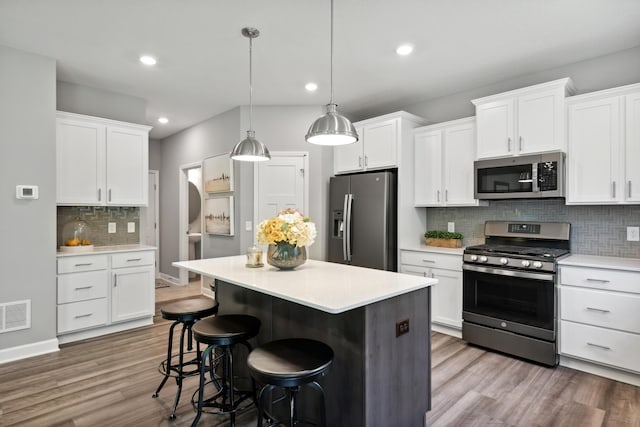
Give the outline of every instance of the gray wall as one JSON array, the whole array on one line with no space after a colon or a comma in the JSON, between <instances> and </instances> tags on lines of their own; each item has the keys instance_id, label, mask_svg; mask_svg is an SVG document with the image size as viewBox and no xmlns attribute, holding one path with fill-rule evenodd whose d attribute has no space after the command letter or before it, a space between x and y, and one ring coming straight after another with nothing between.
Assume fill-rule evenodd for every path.
<instances>
[{"instance_id":1,"label":"gray wall","mask_svg":"<svg viewBox=\"0 0 640 427\"><path fill-rule=\"evenodd\" d=\"M161 170L162 159L161 140L151 139L149 141L149 170Z\"/></svg>"},{"instance_id":2,"label":"gray wall","mask_svg":"<svg viewBox=\"0 0 640 427\"><path fill-rule=\"evenodd\" d=\"M58 81L56 90L57 92L57 110L105 118L133 123L146 124L146 100L142 98L132 96L103 90L62 81Z\"/></svg>"},{"instance_id":3,"label":"gray wall","mask_svg":"<svg viewBox=\"0 0 640 427\"><path fill-rule=\"evenodd\" d=\"M596 58L575 63L538 73L531 74L472 90L458 93L408 106L403 110L425 118L431 123L438 123L446 121L475 115L475 107L469 102L473 99L516 89L565 77L571 77L576 87L576 94L585 93L640 82L640 46L635 48Z\"/></svg>"},{"instance_id":4,"label":"gray wall","mask_svg":"<svg viewBox=\"0 0 640 427\"><path fill-rule=\"evenodd\" d=\"M56 63L51 59L0 46L0 180L0 194L2 199L0 213L0 235L3 241L0 251L0 263L3 274L0 290L0 303L19 300L31 300L32 318L31 329L0 334L0 350L56 338L56 256L55 149ZM39 186L39 200L16 200L14 187L18 184L31 184Z\"/></svg>"},{"instance_id":5,"label":"gray wall","mask_svg":"<svg viewBox=\"0 0 640 427\"><path fill-rule=\"evenodd\" d=\"M160 271L174 277L178 277L178 270L172 267L171 263L179 259L178 218L179 170L181 166L201 161L207 157L230 152L237 142L246 137L249 119L248 107L238 107L162 140L161 146L162 156L160 178L160 237L161 255ZM304 136L310 125L323 111L321 106L253 106L253 127L259 140L266 144L270 151L308 151L310 156L310 211L306 214L312 218L321 231L326 221L325 207L327 203L327 181L332 169L332 152L330 148L311 146L304 141ZM203 258L242 254L254 242L254 231L244 231L244 221L253 221L253 163L235 162L235 186L234 199L235 235L230 237L209 235L203 237ZM319 239L310 249L310 258L325 259L324 243Z\"/></svg>"}]
</instances>

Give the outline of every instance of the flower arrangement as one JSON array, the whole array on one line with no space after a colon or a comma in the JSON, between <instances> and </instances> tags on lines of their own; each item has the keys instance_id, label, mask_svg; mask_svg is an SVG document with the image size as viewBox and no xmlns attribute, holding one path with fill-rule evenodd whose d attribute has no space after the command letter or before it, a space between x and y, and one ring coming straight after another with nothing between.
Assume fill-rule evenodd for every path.
<instances>
[{"instance_id":1,"label":"flower arrangement","mask_svg":"<svg viewBox=\"0 0 640 427\"><path fill-rule=\"evenodd\" d=\"M309 246L314 243L316 235L316 229L315 225L308 217L304 217L300 212L295 209L289 208L278 213L276 217L265 220L260 223L257 228L257 239L260 244L274 244L276 245L285 244L301 247Z\"/></svg>"}]
</instances>

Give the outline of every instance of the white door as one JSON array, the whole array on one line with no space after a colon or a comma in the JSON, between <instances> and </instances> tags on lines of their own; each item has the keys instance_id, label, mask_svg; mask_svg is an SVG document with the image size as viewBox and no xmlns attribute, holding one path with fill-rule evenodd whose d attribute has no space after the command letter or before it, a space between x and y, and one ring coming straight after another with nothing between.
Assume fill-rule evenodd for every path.
<instances>
[{"instance_id":1,"label":"white door","mask_svg":"<svg viewBox=\"0 0 640 427\"><path fill-rule=\"evenodd\" d=\"M154 270L150 267L125 268L114 270L111 297L112 310L111 317L112 323L154 315Z\"/></svg>"},{"instance_id":2,"label":"white door","mask_svg":"<svg viewBox=\"0 0 640 427\"><path fill-rule=\"evenodd\" d=\"M140 219L140 240L143 244L156 247L156 278L159 273L159 266L157 261L159 259L159 172L156 170L150 170L148 176L148 205L141 208Z\"/></svg>"},{"instance_id":3,"label":"white door","mask_svg":"<svg viewBox=\"0 0 640 427\"><path fill-rule=\"evenodd\" d=\"M477 158L488 158L513 155L515 153L513 137L514 133L513 127L514 123L514 101L511 99L492 102L476 107L477 139Z\"/></svg>"},{"instance_id":4,"label":"white door","mask_svg":"<svg viewBox=\"0 0 640 427\"><path fill-rule=\"evenodd\" d=\"M444 159L443 159L445 179L445 190L444 200L446 205L476 205L477 201L474 198L474 170L473 163L475 159L475 145L476 141L475 122L472 122L452 127L444 130Z\"/></svg>"},{"instance_id":5,"label":"white door","mask_svg":"<svg viewBox=\"0 0 640 427\"><path fill-rule=\"evenodd\" d=\"M148 135L146 131L135 130L126 128L108 127L107 132L106 155L107 204L121 206L147 206L148 156Z\"/></svg>"},{"instance_id":6,"label":"white door","mask_svg":"<svg viewBox=\"0 0 640 427\"><path fill-rule=\"evenodd\" d=\"M303 215L308 216L308 153L272 152L270 162L257 162L254 166L254 224L256 225L263 220L273 217L280 211L287 208L294 208L299 210Z\"/></svg>"},{"instance_id":7,"label":"white door","mask_svg":"<svg viewBox=\"0 0 640 427\"><path fill-rule=\"evenodd\" d=\"M518 133L517 140L513 143L515 151L523 154L564 149L563 119L564 111L563 105L564 93L556 89L548 91L520 96L518 100Z\"/></svg>"}]
</instances>

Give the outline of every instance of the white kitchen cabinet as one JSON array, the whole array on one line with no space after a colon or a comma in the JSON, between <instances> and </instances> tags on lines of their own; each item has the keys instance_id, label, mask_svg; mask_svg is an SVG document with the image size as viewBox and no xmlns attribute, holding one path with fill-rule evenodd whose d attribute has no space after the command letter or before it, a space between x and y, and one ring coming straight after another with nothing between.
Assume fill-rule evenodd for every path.
<instances>
[{"instance_id":1,"label":"white kitchen cabinet","mask_svg":"<svg viewBox=\"0 0 640 427\"><path fill-rule=\"evenodd\" d=\"M402 127L419 125L424 123L422 118L403 112L399 112L354 123L359 136L359 141L353 144L334 147L334 173L338 174L392 168L398 167L400 156L399 152L402 138Z\"/></svg>"},{"instance_id":2,"label":"white kitchen cabinet","mask_svg":"<svg viewBox=\"0 0 640 427\"><path fill-rule=\"evenodd\" d=\"M567 99L568 146L567 151L567 187L566 204L640 204L640 164L637 160L640 156L640 85L638 84L578 96Z\"/></svg>"},{"instance_id":3,"label":"white kitchen cabinet","mask_svg":"<svg viewBox=\"0 0 640 427\"><path fill-rule=\"evenodd\" d=\"M614 368L625 371L640 373L640 359L636 356L640 350L640 265L637 260L627 260L602 257L578 256L574 255L561 263L559 270L559 313L560 323L559 346L560 354L569 360L585 361L606 368ZM637 264L633 270L622 269L617 265L625 262ZM608 371L603 371L606 376Z\"/></svg>"},{"instance_id":4,"label":"white kitchen cabinet","mask_svg":"<svg viewBox=\"0 0 640 427\"><path fill-rule=\"evenodd\" d=\"M478 159L504 157L560 150L565 151L564 101L567 94L573 93L573 86L570 78L566 78L499 94L472 100L476 108L477 138L476 153Z\"/></svg>"},{"instance_id":5,"label":"white kitchen cabinet","mask_svg":"<svg viewBox=\"0 0 640 427\"><path fill-rule=\"evenodd\" d=\"M57 264L57 311L58 315L57 330L60 342L70 342L102 335L152 323L152 319L155 311L155 252L151 250L128 250L101 254L58 255Z\"/></svg>"},{"instance_id":6,"label":"white kitchen cabinet","mask_svg":"<svg viewBox=\"0 0 640 427\"><path fill-rule=\"evenodd\" d=\"M150 127L70 113L58 112L56 128L56 161L57 191L56 200L59 205L79 205L100 206L104 205L123 206L145 206L147 202L148 156L148 134Z\"/></svg>"},{"instance_id":7,"label":"white kitchen cabinet","mask_svg":"<svg viewBox=\"0 0 640 427\"><path fill-rule=\"evenodd\" d=\"M477 206L481 203L474 197L474 169L476 132L475 119L472 117L414 129L414 175L414 206Z\"/></svg>"},{"instance_id":8,"label":"white kitchen cabinet","mask_svg":"<svg viewBox=\"0 0 640 427\"><path fill-rule=\"evenodd\" d=\"M432 321L433 325L442 325L443 329L433 328L440 332L449 333L453 331L455 336L460 336L462 324L462 253L457 254L441 253L427 251L407 250L402 249L400 253L400 272L403 273L435 278L439 280L438 284L431 287L432 293L431 303Z\"/></svg>"}]
</instances>

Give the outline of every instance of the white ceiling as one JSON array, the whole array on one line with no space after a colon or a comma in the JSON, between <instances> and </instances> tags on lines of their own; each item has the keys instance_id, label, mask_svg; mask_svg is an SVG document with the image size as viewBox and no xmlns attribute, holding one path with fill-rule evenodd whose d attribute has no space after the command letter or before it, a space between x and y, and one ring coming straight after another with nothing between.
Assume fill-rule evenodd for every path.
<instances>
[{"instance_id":1,"label":"white ceiling","mask_svg":"<svg viewBox=\"0 0 640 427\"><path fill-rule=\"evenodd\" d=\"M57 59L57 79L139 97L147 100L147 120L154 128L150 136L159 139L237 106L248 104L248 41L239 30L247 25L258 28L262 35L254 41L253 70L254 105L290 105L327 104L329 97L329 51L330 0L0 0L0 44ZM357 119L398 109L415 103L640 45L640 0L335 0L334 97L344 115ZM412 57L398 57L394 48L403 41L417 46ZM158 57L156 68L143 67L137 60L143 52ZM302 88L307 81L316 81L320 88L313 95ZM165 114L172 122L160 126L155 119Z\"/></svg>"}]
</instances>

